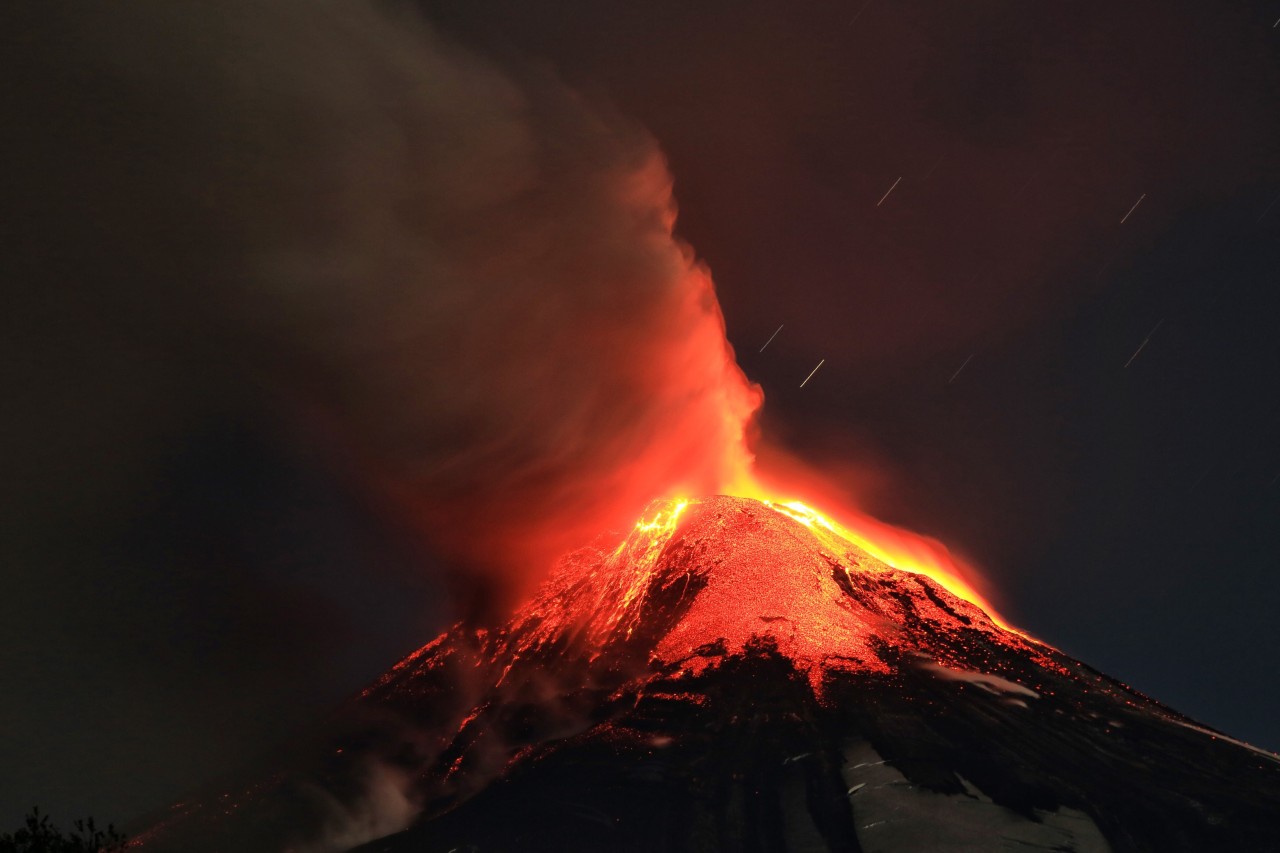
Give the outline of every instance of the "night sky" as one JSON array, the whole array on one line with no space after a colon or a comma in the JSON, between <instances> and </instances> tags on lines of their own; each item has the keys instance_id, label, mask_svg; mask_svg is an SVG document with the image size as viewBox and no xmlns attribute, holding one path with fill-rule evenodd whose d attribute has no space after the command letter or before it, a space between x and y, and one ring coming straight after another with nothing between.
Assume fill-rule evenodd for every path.
<instances>
[{"instance_id":1,"label":"night sky","mask_svg":"<svg viewBox=\"0 0 1280 853\"><path fill-rule=\"evenodd\" d=\"M982 570L988 594L1011 623L1190 716L1262 747L1280 750L1280 620L1280 31L1275 3L825 3L451 1L421 4L440 31L504 67L545 69L645 126L667 154L681 210L676 228L711 268L739 365L765 392L762 434L828 473L875 516L936 537ZM0 758L0 818L14 826L32 803L59 816L128 820L220 775L278 757L337 701L429 638L450 619L448 561L353 483L350 472L250 398L234 338L190 348L135 332L154 314L183 313L183 294L113 299L138 257L104 271L85 247L112 239L114 225L76 202L74 165L47 192L35 177L5 196L23 223L11 247L16 310L2 320L6 408ZM77 86L74 49L45 40L63 24L53 19L9 25L40 58L37 74L12 57L16 109L41 133L74 127L52 147L66 160L114 133L114 113ZM122 146L109 152L126 193L132 166L154 153ZM193 94L182 114L203 109Z\"/></svg>"}]
</instances>

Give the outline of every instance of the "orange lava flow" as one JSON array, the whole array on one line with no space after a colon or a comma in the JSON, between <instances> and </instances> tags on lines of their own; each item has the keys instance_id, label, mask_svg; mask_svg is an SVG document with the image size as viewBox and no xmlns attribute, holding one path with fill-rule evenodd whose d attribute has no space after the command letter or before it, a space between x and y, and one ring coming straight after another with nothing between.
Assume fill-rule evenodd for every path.
<instances>
[{"instance_id":1,"label":"orange lava flow","mask_svg":"<svg viewBox=\"0 0 1280 853\"><path fill-rule=\"evenodd\" d=\"M676 500L668 509L660 510L651 518L643 518L634 526L637 533L646 534L639 536L630 536L620 544L610 559L614 566L628 566L632 569L631 577L626 580L626 588L621 598L619 615L636 612L634 605L639 603L650 586L650 577L664 548L673 535L679 523L680 516L689 504L689 500ZM629 638L636 625L632 623L626 627L626 634Z\"/></svg>"},{"instance_id":2,"label":"orange lava flow","mask_svg":"<svg viewBox=\"0 0 1280 853\"><path fill-rule=\"evenodd\" d=\"M956 596L980 608L1001 628L1026 636L1003 619L988 600L965 578L965 571L942 544L923 536L880 521L862 513L844 512L844 523L834 521L829 514L820 511L775 487L767 485L749 472L737 478L724 492L732 496L753 498L805 525L830 547L840 551L840 540L851 543L894 568L928 577Z\"/></svg>"},{"instance_id":3,"label":"orange lava flow","mask_svg":"<svg viewBox=\"0 0 1280 853\"><path fill-rule=\"evenodd\" d=\"M800 502L723 495L714 497L656 500L618 546L610 550L588 550L562 563L562 572L521 615L531 632L517 632L516 654L530 658L557 645L557 636L570 635L584 640L592 662L626 648L639 627L655 642L647 657L695 676L724 657L744 652L756 639L767 638L806 677L821 700L831 671L891 673L895 665L879 651L882 644L946 667L958 643L995 643L1029 652L1045 667L1053 663L1026 636L999 622L983 599L942 560L928 563L896 557L901 566L887 562L885 543L843 526ZM912 545L911 534L897 530L902 542Z\"/></svg>"}]
</instances>

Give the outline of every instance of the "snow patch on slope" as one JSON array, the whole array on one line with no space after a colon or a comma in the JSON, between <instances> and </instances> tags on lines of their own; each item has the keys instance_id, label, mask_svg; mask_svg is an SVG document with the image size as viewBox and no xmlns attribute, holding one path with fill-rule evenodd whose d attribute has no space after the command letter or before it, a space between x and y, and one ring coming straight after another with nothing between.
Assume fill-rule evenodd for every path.
<instances>
[{"instance_id":1,"label":"snow patch on slope","mask_svg":"<svg viewBox=\"0 0 1280 853\"><path fill-rule=\"evenodd\" d=\"M946 680L960 681L974 684L980 688L994 694L1012 694L1038 699L1041 695L1035 691L1007 679L990 674L952 668L934 663L924 663L921 667Z\"/></svg>"},{"instance_id":2,"label":"snow patch on slope","mask_svg":"<svg viewBox=\"0 0 1280 853\"><path fill-rule=\"evenodd\" d=\"M845 763L841 772L847 786L859 844L865 853L900 853L907 850L935 853L972 853L976 851L1004 851L1026 853L1037 851L1074 851L1078 853L1108 853L1112 849L1093 820L1083 812L1065 807L1054 811L1036 810L1034 819L998 805L968 780L960 777L965 794L945 794L923 789L913 784L863 740L850 740L843 745Z\"/></svg>"}]
</instances>

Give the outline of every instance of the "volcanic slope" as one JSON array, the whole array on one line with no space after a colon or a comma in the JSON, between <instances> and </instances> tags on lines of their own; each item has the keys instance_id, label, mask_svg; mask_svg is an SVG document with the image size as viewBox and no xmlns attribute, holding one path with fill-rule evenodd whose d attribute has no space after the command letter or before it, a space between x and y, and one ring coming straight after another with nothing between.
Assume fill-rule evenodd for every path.
<instances>
[{"instance_id":1,"label":"volcanic slope","mask_svg":"<svg viewBox=\"0 0 1280 853\"><path fill-rule=\"evenodd\" d=\"M805 508L724 496L654 504L635 528L567 556L537 594L500 630L453 628L399 663L345 707L317 760L236 793L178 807L140 839L147 851L360 849L369 853L539 853L543 851L790 851L1280 851L1280 759L1203 726L1041 643L1005 627L931 578L877 561L819 515Z\"/></svg>"},{"instance_id":2,"label":"volcanic slope","mask_svg":"<svg viewBox=\"0 0 1280 853\"><path fill-rule=\"evenodd\" d=\"M718 497L656 505L623 542L574 553L504 630L489 634L455 629L403 661L362 695L359 702L431 728L459 718L457 729L406 760L426 809L410 829L368 845L368 851L515 851L1280 850L1280 764L1276 757L1208 729L1051 648L1005 628L928 577L877 561L803 507Z\"/></svg>"}]
</instances>

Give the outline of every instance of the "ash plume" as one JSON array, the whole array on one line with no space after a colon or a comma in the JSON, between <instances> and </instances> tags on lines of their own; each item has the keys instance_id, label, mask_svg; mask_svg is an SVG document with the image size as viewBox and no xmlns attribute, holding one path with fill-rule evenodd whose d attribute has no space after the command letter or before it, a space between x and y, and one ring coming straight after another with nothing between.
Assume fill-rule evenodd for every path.
<instances>
[{"instance_id":1,"label":"ash plume","mask_svg":"<svg viewBox=\"0 0 1280 853\"><path fill-rule=\"evenodd\" d=\"M157 516L139 562L116 546L140 504L169 505L157 481L194 432L227 415L281 435L427 542L425 563L442 554L473 617L492 614L528 591L559 552L633 519L651 499L677 491L714 492L748 463L744 432L761 397L735 364L708 272L673 232L672 180L655 140L637 125L567 89L550 70L518 63L506 70L456 45L417 16L369 3L186 0L88 7L59 1L6 8L6 134L11 221L6 248L17 293L0 335L0 356L13 373L3 509L16 535L5 547L19 580L5 637L54 626L49 653L30 662L37 701L63 706L48 661L77 659L134 684L108 711L123 720L103 736L116 743L136 742L130 765L167 767L139 785L176 792L191 785L201 732L216 731L219 755L204 760L203 779L249 758L276 729L252 721L279 715L296 668L323 671L346 626L302 585L280 580ZM320 850L348 844L404 823L416 808L392 764L373 756L333 796L308 795ZM237 718L160 734L148 715L191 721L187 707L234 707ZM173 637L185 611L222 619L185 657ZM13 760L25 780L42 777L44 760L35 748ZM89 711L46 728L89 733ZM198 508L240 495L216 495L201 481ZM157 528L177 544L170 553L149 544ZM351 574L376 572L378 565L352 565ZM252 511L227 516L232 530ZM200 600L207 586L222 604Z\"/></svg>"},{"instance_id":2,"label":"ash plume","mask_svg":"<svg viewBox=\"0 0 1280 853\"><path fill-rule=\"evenodd\" d=\"M761 397L735 364L708 272L673 232L672 179L655 141L642 128L568 90L546 69L503 70L449 41L420 18L363 4L182 1L84 9L67 2L18 13L32 45L59 43L75 65L33 52L23 71L69 98L23 102L19 152L33 164L18 179L33 208L20 238L36 246L53 222L64 243L57 259L28 252L32 278L79 297L111 319L110 339L127 337L161 360L191 366L202 391L266 410L305 432L438 548L514 598L531 583L511 568L541 565L602 529L631 520L650 499L677 491L713 492L747 462L743 432Z\"/></svg>"}]
</instances>

